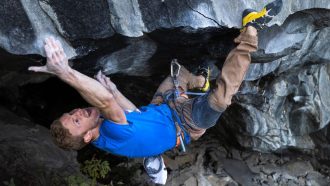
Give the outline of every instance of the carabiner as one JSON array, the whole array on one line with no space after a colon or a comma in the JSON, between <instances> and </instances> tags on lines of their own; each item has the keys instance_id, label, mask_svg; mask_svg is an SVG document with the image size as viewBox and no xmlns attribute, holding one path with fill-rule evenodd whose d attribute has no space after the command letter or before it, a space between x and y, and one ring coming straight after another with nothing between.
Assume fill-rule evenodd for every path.
<instances>
[{"instance_id":1,"label":"carabiner","mask_svg":"<svg viewBox=\"0 0 330 186\"><path fill-rule=\"evenodd\" d=\"M177 59L173 59L171 62L171 77L175 78L178 77L180 72L181 66L177 61Z\"/></svg>"}]
</instances>

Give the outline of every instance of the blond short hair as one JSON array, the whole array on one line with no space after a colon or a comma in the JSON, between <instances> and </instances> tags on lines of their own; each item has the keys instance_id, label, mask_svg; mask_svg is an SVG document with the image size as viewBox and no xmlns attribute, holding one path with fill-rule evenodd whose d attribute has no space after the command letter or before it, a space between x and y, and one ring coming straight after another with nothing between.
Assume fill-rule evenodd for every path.
<instances>
[{"instance_id":1,"label":"blond short hair","mask_svg":"<svg viewBox=\"0 0 330 186\"><path fill-rule=\"evenodd\" d=\"M62 122L58 119L51 124L50 130L51 134L51 135L53 138L54 143L61 148L68 150L71 149L75 150L79 150L85 146L86 145L88 145L84 142L83 135L77 136L73 136L68 129L64 127Z\"/></svg>"}]
</instances>

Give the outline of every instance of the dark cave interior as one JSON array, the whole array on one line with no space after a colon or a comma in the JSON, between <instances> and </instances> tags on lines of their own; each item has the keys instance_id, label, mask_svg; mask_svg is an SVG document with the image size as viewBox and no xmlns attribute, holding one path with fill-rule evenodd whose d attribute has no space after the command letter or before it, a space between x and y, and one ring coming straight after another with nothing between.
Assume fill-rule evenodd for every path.
<instances>
[{"instance_id":1,"label":"dark cave interior","mask_svg":"<svg viewBox=\"0 0 330 186\"><path fill-rule=\"evenodd\" d=\"M185 65L188 69L192 70L197 67L200 62L211 59L218 61L216 64L220 69L227 54L234 45L232 40L237 33L237 29L226 29L210 28L201 30L194 33L189 33L191 28L178 28L171 30L158 30L144 36L149 38L156 42L158 47L156 52L150 60L153 64L152 69L153 74L150 76L131 76L119 73L110 75L112 81L115 82L119 90L136 105L140 106L148 104L161 81L166 77L170 70L169 65L171 59L177 58L181 64ZM49 128L51 122L62 114L76 108L87 107L88 103L82 99L78 92L55 77L41 74L36 74L26 71L28 67L34 65L45 65L46 59L39 55L17 55L11 54L1 49L0 54L1 58L0 65L0 104L20 117L25 118L33 122ZM83 56L77 58L72 60L72 66L79 71L91 77L99 70L95 65L95 60L106 54L120 49L128 45L131 41L136 39L116 35L111 38L97 41L88 39L71 42ZM128 161L127 158L114 156L96 149L90 145L79 151L77 159L81 164L85 160L94 157L101 159L105 159L110 162L111 167L123 162ZM104 180L127 177L130 174L122 175L120 169L112 168L112 177L108 177ZM137 167L137 169L142 169L142 167Z\"/></svg>"},{"instance_id":2,"label":"dark cave interior","mask_svg":"<svg viewBox=\"0 0 330 186\"><path fill-rule=\"evenodd\" d=\"M112 81L116 83L119 90L135 104L139 106L148 104L161 81L166 77L169 72L169 66L171 59L177 58L181 64L185 65L188 69L193 70L203 61L212 60L220 69L226 56L234 45L232 41L234 37L238 33L238 29L229 29L209 28L197 31L193 33L187 28L178 28L171 30L157 30L144 36L149 38L157 43L157 50L150 60L153 74L150 76L132 76L120 73L110 75ZM1 49L0 52L1 59L0 64L0 104L21 117L49 128L52 121L63 113L76 108L89 106L75 90L61 81L56 77L28 72L27 68L32 65L40 65L45 64L46 59L39 55L31 55L21 56L8 53ZM84 55L72 60L72 66L79 71L91 77L100 69L95 65L95 61L104 55L122 49L134 40L142 38L131 38L115 35L114 37L103 40L89 40L71 41L74 46ZM130 173L120 167L116 168L116 165L123 163L128 162L128 158L114 156L99 150L89 145L78 152L78 160L81 164L86 160L95 157L109 161L112 168L112 174L105 178L97 181L107 183L111 180L125 180L126 177L129 184ZM231 148L245 150L235 140L235 134L228 128L224 126L223 136L217 136L217 130L213 129L208 130L206 135L216 136L219 143L229 149ZM287 156L295 156L296 149L289 149L275 153L278 157ZM319 132L325 133L330 129L328 128ZM267 81L268 76L260 81L262 82ZM143 170L143 167L136 167L134 168ZM318 135L316 133L313 138L317 139ZM319 162L313 162L319 166ZM319 139L321 141L330 139ZM327 164L328 161L321 162Z\"/></svg>"}]
</instances>

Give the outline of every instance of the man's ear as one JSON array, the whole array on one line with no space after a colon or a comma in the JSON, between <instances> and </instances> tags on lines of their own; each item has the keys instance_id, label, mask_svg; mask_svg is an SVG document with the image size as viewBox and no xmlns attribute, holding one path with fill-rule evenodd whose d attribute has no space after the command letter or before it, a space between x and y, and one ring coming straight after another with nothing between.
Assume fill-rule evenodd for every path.
<instances>
[{"instance_id":1,"label":"man's ear","mask_svg":"<svg viewBox=\"0 0 330 186\"><path fill-rule=\"evenodd\" d=\"M84 139L85 144L86 143L90 143L91 139L92 141L93 134L92 136L92 131L90 130L88 131L87 132L83 137Z\"/></svg>"}]
</instances>

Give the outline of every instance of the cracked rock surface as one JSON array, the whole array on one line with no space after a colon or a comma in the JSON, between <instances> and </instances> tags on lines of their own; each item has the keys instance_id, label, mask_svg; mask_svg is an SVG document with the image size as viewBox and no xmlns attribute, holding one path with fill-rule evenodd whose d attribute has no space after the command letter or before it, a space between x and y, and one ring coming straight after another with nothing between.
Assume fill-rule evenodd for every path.
<instances>
[{"instance_id":1,"label":"cracked rock surface","mask_svg":"<svg viewBox=\"0 0 330 186\"><path fill-rule=\"evenodd\" d=\"M196 29L211 27L219 27L240 28L241 20L241 15L237 13L242 11L247 8L253 8L259 10L270 0L260 2L245 0L222 1L206 0L184 0L182 1L170 0L149 1L145 0L125 0L121 1L103 0L98 0L92 1L86 0L76 1L36 0L26 1L20 0L15 1L5 0L0 2L0 26L0 46L10 52L17 54L43 54L42 49L42 45L43 39L47 36L52 35L60 39L64 44L69 57L80 55L75 52L75 47L70 45L70 41L82 39L99 39L110 37L116 33L130 37L138 37L143 35L143 33L149 33L157 29L183 27L190 27ZM325 0L319 0L302 2L291 0L283 0L285 5L280 15L275 18L270 24L282 25L289 15L302 10L320 8L329 9L329 3Z\"/></svg>"},{"instance_id":2,"label":"cracked rock surface","mask_svg":"<svg viewBox=\"0 0 330 186\"><path fill-rule=\"evenodd\" d=\"M39 118L39 125L56 117L59 113L79 104L70 102L76 95L70 93L67 99L64 90L55 97L47 96L54 92L68 88L55 83L48 86L49 92L44 91L45 87L37 89L37 84L48 79L48 75L30 74L25 71L29 65L44 65L43 39L48 36L53 36L60 40L73 68L91 76L100 69L110 76L121 74L118 79L118 86L131 100L139 105L148 103L161 79L169 73L169 62L174 58L191 70L202 62L214 64L220 69L228 53L235 45L232 41L239 33L242 11L247 8L260 9L271 0L260 1L240 0L123 0L119 1L105 0L69 0L65 1L51 0L1 0L0 8L0 105L16 113L21 117L32 119ZM175 156L177 152L168 152L165 157L170 171L168 185L329 185L330 135L329 131L330 113L330 26L330 4L328 0L311 0L305 1L283 0L284 5L280 15L270 22L270 27L259 33L259 50L252 54L252 63L238 94L234 96L233 104L224 113L216 126L199 141L191 144L191 154ZM40 152L44 159L49 147L52 152L60 153L59 160L55 160L53 154L49 156L49 160L57 165L73 159L65 159L66 154L52 146L48 135L42 134L38 137L31 135L35 131L48 131L31 125L31 131L25 126L15 124L21 120L17 118L11 126L7 125L5 114L0 123L4 125L3 152L4 166L12 166L7 162L16 151L29 154L34 151L29 151L14 143L17 147L13 147L5 140L15 138L15 134L6 131L17 130L22 136L22 141L26 138L46 141ZM130 180L120 180L123 176L113 180L122 183L146 184L146 175L142 172L139 160L131 160L128 167L135 176ZM26 159L37 165L40 159ZM0 179L13 175L14 171L10 171ZM36 150L36 146L27 141L27 145L31 145L30 149ZM127 171L127 165L123 163L118 166ZM39 177L42 183L49 183L43 177ZM8 113L3 108L0 113ZM31 173L31 178L39 175Z\"/></svg>"},{"instance_id":3,"label":"cracked rock surface","mask_svg":"<svg viewBox=\"0 0 330 186\"><path fill-rule=\"evenodd\" d=\"M31 123L25 118L21 118L0 106L0 161L2 162L0 166L0 176L1 184L5 181L12 179L16 185L59 185L67 183L67 178L72 175L82 175L79 170L79 165L76 160L76 153L65 151L57 147L52 141L48 130L44 127Z\"/></svg>"},{"instance_id":4,"label":"cracked rock surface","mask_svg":"<svg viewBox=\"0 0 330 186\"><path fill-rule=\"evenodd\" d=\"M304 154L297 155L289 151L283 151L276 154L268 154L249 151L243 151L233 148L229 148L218 144L221 143L214 138L216 133L209 133L200 140L188 146L188 153L179 155L177 151L173 151L166 153L163 157L169 173L166 185L182 185L187 186L208 185L221 186L232 185L237 186L242 185L271 186L294 185L320 185L324 186L330 184L329 170L329 166L323 165L316 161L317 157ZM125 183L135 185L154 185L148 179L147 175L143 172L141 164L142 160L136 159L117 165L132 174L135 179L130 179L130 182L125 182L125 178L121 178L114 180L113 184L120 183Z\"/></svg>"}]
</instances>

